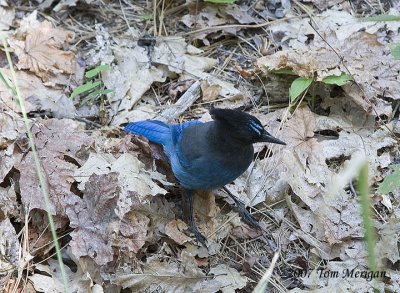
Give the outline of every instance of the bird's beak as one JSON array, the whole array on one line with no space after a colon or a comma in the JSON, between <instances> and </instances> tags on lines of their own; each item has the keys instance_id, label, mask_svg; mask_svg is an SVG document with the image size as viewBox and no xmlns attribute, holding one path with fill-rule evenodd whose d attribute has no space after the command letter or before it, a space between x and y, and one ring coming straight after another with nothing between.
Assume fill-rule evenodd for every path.
<instances>
[{"instance_id":1,"label":"bird's beak","mask_svg":"<svg viewBox=\"0 0 400 293\"><path fill-rule=\"evenodd\" d=\"M261 142L266 142L273 143L277 144L286 145L286 143L273 136L265 130L264 130L263 134L262 134L260 139L258 140Z\"/></svg>"}]
</instances>

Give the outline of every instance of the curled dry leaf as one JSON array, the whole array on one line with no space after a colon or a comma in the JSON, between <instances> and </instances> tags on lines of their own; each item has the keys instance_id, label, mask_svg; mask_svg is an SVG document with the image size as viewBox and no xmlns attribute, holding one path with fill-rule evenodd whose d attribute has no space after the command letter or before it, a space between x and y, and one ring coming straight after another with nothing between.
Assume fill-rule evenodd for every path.
<instances>
[{"instance_id":1,"label":"curled dry leaf","mask_svg":"<svg viewBox=\"0 0 400 293\"><path fill-rule=\"evenodd\" d=\"M138 252L140 248L144 245L147 239L148 227L150 223L149 217L139 212L131 211L124 215L124 217L121 222L120 229L120 234L124 237L119 237L114 241L114 245L118 247L123 250L126 249L134 253L134 254ZM130 256L133 257L133 255Z\"/></svg>"}]
</instances>

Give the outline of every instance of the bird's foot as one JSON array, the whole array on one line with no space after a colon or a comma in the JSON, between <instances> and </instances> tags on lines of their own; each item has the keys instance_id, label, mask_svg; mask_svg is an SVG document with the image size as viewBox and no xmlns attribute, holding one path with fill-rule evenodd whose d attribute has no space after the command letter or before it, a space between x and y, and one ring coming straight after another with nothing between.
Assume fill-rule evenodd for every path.
<instances>
[{"instance_id":1,"label":"bird's foot","mask_svg":"<svg viewBox=\"0 0 400 293\"><path fill-rule=\"evenodd\" d=\"M239 214L243 221L250 226L251 226L257 229L262 229L259 223L256 218L252 216L248 210L246 208L244 204L238 201L236 203Z\"/></svg>"},{"instance_id":2,"label":"bird's foot","mask_svg":"<svg viewBox=\"0 0 400 293\"><path fill-rule=\"evenodd\" d=\"M247 224L257 229L262 230L261 225L260 227L259 223L256 218L253 217L247 210L244 204L225 187L222 188L227 192L227 193L234 201L238 210L240 216L246 224Z\"/></svg>"},{"instance_id":3,"label":"bird's foot","mask_svg":"<svg viewBox=\"0 0 400 293\"><path fill-rule=\"evenodd\" d=\"M197 241L198 242L200 242L206 249L207 247L206 243L207 241L207 240L205 236L201 234L201 233L198 229L196 225L191 225L190 228L191 231L194 235Z\"/></svg>"}]
</instances>

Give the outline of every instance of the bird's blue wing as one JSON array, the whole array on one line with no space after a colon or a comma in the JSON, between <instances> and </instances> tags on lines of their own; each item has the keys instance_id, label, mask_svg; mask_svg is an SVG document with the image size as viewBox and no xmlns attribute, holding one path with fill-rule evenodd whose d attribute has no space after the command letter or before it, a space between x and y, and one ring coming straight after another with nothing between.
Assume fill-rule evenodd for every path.
<instances>
[{"instance_id":1,"label":"bird's blue wing","mask_svg":"<svg viewBox=\"0 0 400 293\"><path fill-rule=\"evenodd\" d=\"M160 144L164 146L170 142L171 138L171 129L169 125L161 121L155 120L149 120L145 121L141 121L128 123L124 129L124 131L138 135L146 137L149 141Z\"/></svg>"}]
</instances>

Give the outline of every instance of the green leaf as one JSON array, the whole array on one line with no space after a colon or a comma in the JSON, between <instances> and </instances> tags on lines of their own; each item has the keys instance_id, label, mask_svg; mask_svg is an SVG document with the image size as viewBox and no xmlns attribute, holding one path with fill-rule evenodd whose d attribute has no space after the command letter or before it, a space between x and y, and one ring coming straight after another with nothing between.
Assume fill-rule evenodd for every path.
<instances>
[{"instance_id":1,"label":"green leaf","mask_svg":"<svg viewBox=\"0 0 400 293\"><path fill-rule=\"evenodd\" d=\"M100 65L93 69L88 71L85 73L85 77L88 79L90 79L107 70L111 67L110 66L106 64L102 65Z\"/></svg>"},{"instance_id":2,"label":"green leaf","mask_svg":"<svg viewBox=\"0 0 400 293\"><path fill-rule=\"evenodd\" d=\"M94 82L90 81L90 82L84 84L74 89L72 93L71 94L70 98L72 99L79 95L83 93L88 92L91 90L92 90L101 84L101 82L99 81Z\"/></svg>"},{"instance_id":3,"label":"green leaf","mask_svg":"<svg viewBox=\"0 0 400 293\"><path fill-rule=\"evenodd\" d=\"M205 2L207 2L217 4L232 4L237 0L205 0Z\"/></svg>"},{"instance_id":4,"label":"green leaf","mask_svg":"<svg viewBox=\"0 0 400 293\"><path fill-rule=\"evenodd\" d=\"M375 21L379 22L388 21L400 21L400 16L390 15L386 15L382 14L382 15L368 17L362 18L360 18L360 20L365 21Z\"/></svg>"},{"instance_id":5,"label":"green leaf","mask_svg":"<svg viewBox=\"0 0 400 293\"><path fill-rule=\"evenodd\" d=\"M394 59L399 60L400 60L400 43L393 43L389 44L389 47L391 51L392 56L393 54Z\"/></svg>"},{"instance_id":6,"label":"green leaf","mask_svg":"<svg viewBox=\"0 0 400 293\"><path fill-rule=\"evenodd\" d=\"M296 100L298 96L302 94L311 84L313 80L313 78L306 78L300 77L296 79L292 82L292 83L289 90L290 99L292 103Z\"/></svg>"},{"instance_id":7,"label":"green leaf","mask_svg":"<svg viewBox=\"0 0 400 293\"><path fill-rule=\"evenodd\" d=\"M145 21L148 21L153 19L153 15L151 14L145 14L141 15L138 17Z\"/></svg>"},{"instance_id":8,"label":"green leaf","mask_svg":"<svg viewBox=\"0 0 400 293\"><path fill-rule=\"evenodd\" d=\"M99 89L97 90L96 90L88 95L90 97L94 97L107 94L113 92L113 90L107 89Z\"/></svg>"},{"instance_id":9,"label":"green leaf","mask_svg":"<svg viewBox=\"0 0 400 293\"><path fill-rule=\"evenodd\" d=\"M390 167L395 171L385 177L383 182L379 184L378 191L379 193L384 194L389 194L387 193L392 192L396 189L400 188L400 166L398 165L394 167Z\"/></svg>"},{"instance_id":10,"label":"green leaf","mask_svg":"<svg viewBox=\"0 0 400 293\"><path fill-rule=\"evenodd\" d=\"M322 81L323 83L330 84L334 84L340 86L342 86L352 79L353 78L349 75L343 72L338 76L333 75L325 77Z\"/></svg>"},{"instance_id":11,"label":"green leaf","mask_svg":"<svg viewBox=\"0 0 400 293\"><path fill-rule=\"evenodd\" d=\"M297 75L293 70L293 69L288 67L287 68L277 69L271 69L267 68L268 71L275 74L293 75Z\"/></svg>"}]
</instances>

